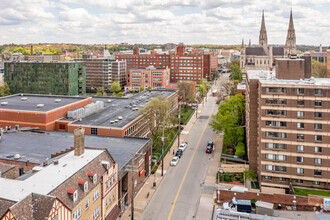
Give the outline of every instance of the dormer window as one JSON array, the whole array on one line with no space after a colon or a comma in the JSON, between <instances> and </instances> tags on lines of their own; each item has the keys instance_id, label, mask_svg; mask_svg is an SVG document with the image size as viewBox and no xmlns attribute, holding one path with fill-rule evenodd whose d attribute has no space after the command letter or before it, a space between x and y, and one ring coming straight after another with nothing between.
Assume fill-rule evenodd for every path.
<instances>
[{"instance_id":1,"label":"dormer window","mask_svg":"<svg viewBox=\"0 0 330 220\"><path fill-rule=\"evenodd\" d=\"M95 184L97 183L97 174L92 172L88 172L87 174L90 179L92 179L94 185Z\"/></svg>"},{"instance_id":2,"label":"dormer window","mask_svg":"<svg viewBox=\"0 0 330 220\"><path fill-rule=\"evenodd\" d=\"M70 189L72 188L68 189L67 188L67 192L72 198L74 203L75 202L78 200L78 191L74 189Z\"/></svg>"},{"instance_id":3,"label":"dormer window","mask_svg":"<svg viewBox=\"0 0 330 220\"><path fill-rule=\"evenodd\" d=\"M78 183L80 187L81 187L85 194L86 193L88 192L88 182L84 180L78 180Z\"/></svg>"}]
</instances>

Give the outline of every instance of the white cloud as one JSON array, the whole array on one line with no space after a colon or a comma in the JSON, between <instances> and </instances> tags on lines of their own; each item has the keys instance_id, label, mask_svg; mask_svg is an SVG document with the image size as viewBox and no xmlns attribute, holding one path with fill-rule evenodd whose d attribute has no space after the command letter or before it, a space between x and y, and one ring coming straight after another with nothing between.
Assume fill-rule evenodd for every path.
<instances>
[{"instance_id":1,"label":"white cloud","mask_svg":"<svg viewBox=\"0 0 330 220\"><path fill-rule=\"evenodd\" d=\"M0 27L2 31L0 38L0 43L59 42L88 43L118 43L122 42L137 43L149 43L184 42L188 44L200 43L211 44L240 44L242 37L246 42L250 39L257 44L261 19L261 13L264 8L269 43L284 44L288 26L290 9L292 6L298 44L329 44L330 27L329 20L330 0L317 0L311 1L307 4L305 0L224 0L92 0L2 0L0 11Z\"/></svg>"}]
</instances>

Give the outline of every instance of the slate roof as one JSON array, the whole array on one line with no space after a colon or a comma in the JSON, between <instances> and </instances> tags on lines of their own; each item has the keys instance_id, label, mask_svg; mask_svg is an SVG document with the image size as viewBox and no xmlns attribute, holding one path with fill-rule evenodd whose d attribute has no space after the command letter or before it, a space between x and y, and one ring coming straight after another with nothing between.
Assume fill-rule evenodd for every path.
<instances>
[{"instance_id":1,"label":"slate roof","mask_svg":"<svg viewBox=\"0 0 330 220\"><path fill-rule=\"evenodd\" d=\"M1 198L0 199L0 220L1 218L4 214L5 214L8 209L9 208L16 203L16 202Z\"/></svg>"},{"instance_id":2,"label":"slate roof","mask_svg":"<svg viewBox=\"0 0 330 220\"><path fill-rule=\"evenodd\" d=\"M273 47L273 56L284 56L284 47Z\"/></svg>"},{"instance_id":3,"label":"slate roof","mask_svg":"<svg viewBox=\"0 0 330 220\"><path fill-rule=\"evenodd\" d=\"M269 48L261 47L247 47L246 50L246 55L263 56L268 56L269 54ZM273 56L283 56L284 54L284 47L273 47Z\"/></svg>"}]
</instances>

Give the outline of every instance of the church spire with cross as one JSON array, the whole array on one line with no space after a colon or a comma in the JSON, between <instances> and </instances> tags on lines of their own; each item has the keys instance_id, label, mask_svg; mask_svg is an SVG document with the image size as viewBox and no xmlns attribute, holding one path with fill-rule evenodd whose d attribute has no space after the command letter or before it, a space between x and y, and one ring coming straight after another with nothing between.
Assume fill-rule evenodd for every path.
<instances>
[{"instance_id":1,"label":"church spire with cross","mask_svg":"<svg viewBox=\"0 0 330 220\"><path fill-rule=\"evenodd\" d=\"M260 32L259 39L259 46L262 47L267 47L268 45L267 35L264 16L264 11L263 9L262 15L262 19Z\"/></svg>"},{"instance_id":2,"label":"church spire with cross","mask_svg":"<svg viewBox=\"0 0 330 220\"><path fill-rule=\"evenodd\" d=\"M296 49L296 39L294 26L292 13L292 9L291 8L290 15L289 26L287 36L285 47L285 54L288 55L295 55L297 54Z\"/></svg>"}]
</instances>

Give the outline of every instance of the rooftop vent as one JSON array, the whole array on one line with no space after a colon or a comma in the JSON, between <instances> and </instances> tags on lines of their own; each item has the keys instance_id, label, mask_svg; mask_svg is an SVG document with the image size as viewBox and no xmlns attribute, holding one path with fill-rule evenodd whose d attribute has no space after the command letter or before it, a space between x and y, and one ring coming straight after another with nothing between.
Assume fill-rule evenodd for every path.
<instances>
[{"instance_id":1,"label":"rooftop vent","mask_svg":"<svg viewBox=\"0 0 330 220\"><path fill-rule=\"evenodd\" d=\"M122 116L118 116L118 119L121 120L124 118Z\"/></svg>"},{"instance_id":2,"label":"rooftop vent","mask_svg":"<svg viewBox=\"0 0 330 220\"><path fill-rule=\"evenodd\" d=\"M32 171L33 173L41 171L43 168L44 167L36 166L32 168Z\"/></svg>"},{"instance_id":3,"label":"rooftop vent","mask_svg":"<svg viewBox=\"0 0 330 220\"><path fill-rule=\"evenodd\" d=\"M44 107L44 104L37 104L37 107L40 108Z\"/></svg>"},{"instance_id":4,"label":"rooftop vent","mask_svg":"<svg viewBox=\"0 0 330 220\"><path fill-rule=\"evenodd\" d=\"M118 123L120 121L117 119L116 118L115 123Z\"/></svg>"},{"instance_id":5,"label":"rooftop vent","mask_svg":"<svg viewBox=\"0 0 330 220\"><path fill-rule=\"evenodd\" d=\"M14 160L15 158L16 160L21 158L20 154L15 154L14 156Z\"/></svg>"},{"instance_id":6,"label":"rooftop vent","mask_svg":"<svg viewBox=\"0 0 330 220\"><path fill-rule=\"evenodd\" d=\"M61 102L61 99L55 99L55 103L57 103Z\"/></svg>"},{"instance_id":7,"label":"rooftop vent","mask_svg":"<svg viewBox=\"0 0 330 220\"><path fill-rule=\"evenodd\" d=\"M110 121L110 124L114 124L115 122L114 121Z\"/></svg>"},{"instance_id":8,"label":"rooftop vent","mask_svg":"<svg viewBox=\"0 0 330 220\"><path fill-rule=\"evenodd\" d=\"M109 98L107 102L110 103L113 101L110 99Z\"/></svg>"},{"instance_id":9,"label":"rooftop vent","mask_svg":"<svg viewBox=\"0 0 330 220\"><path fill-rule=\"evenodd\" d=\"M8 105L8 102L1 102L1 105L4 106Z\"/></svg>"},{"instance_id":10,"label":"rooftop vent","mask_svg":"<svg viewBox=\"0 0 330 220\"><path fill-rule=\"evenodd\" d=\"M26 97L23 97L22 96L21 101L25 101L29 98Z\"/></svg>"},{"instance_id":11,"label":"rooftop vent","mask_svg":"<svg viewBox=\"0 0 330 220\"><path fill-rule=\"evenodd\" d=\"M54 165L58 165L59 163L59 161L58 160L54 160Z\"/></svg>"}]
</instances>

